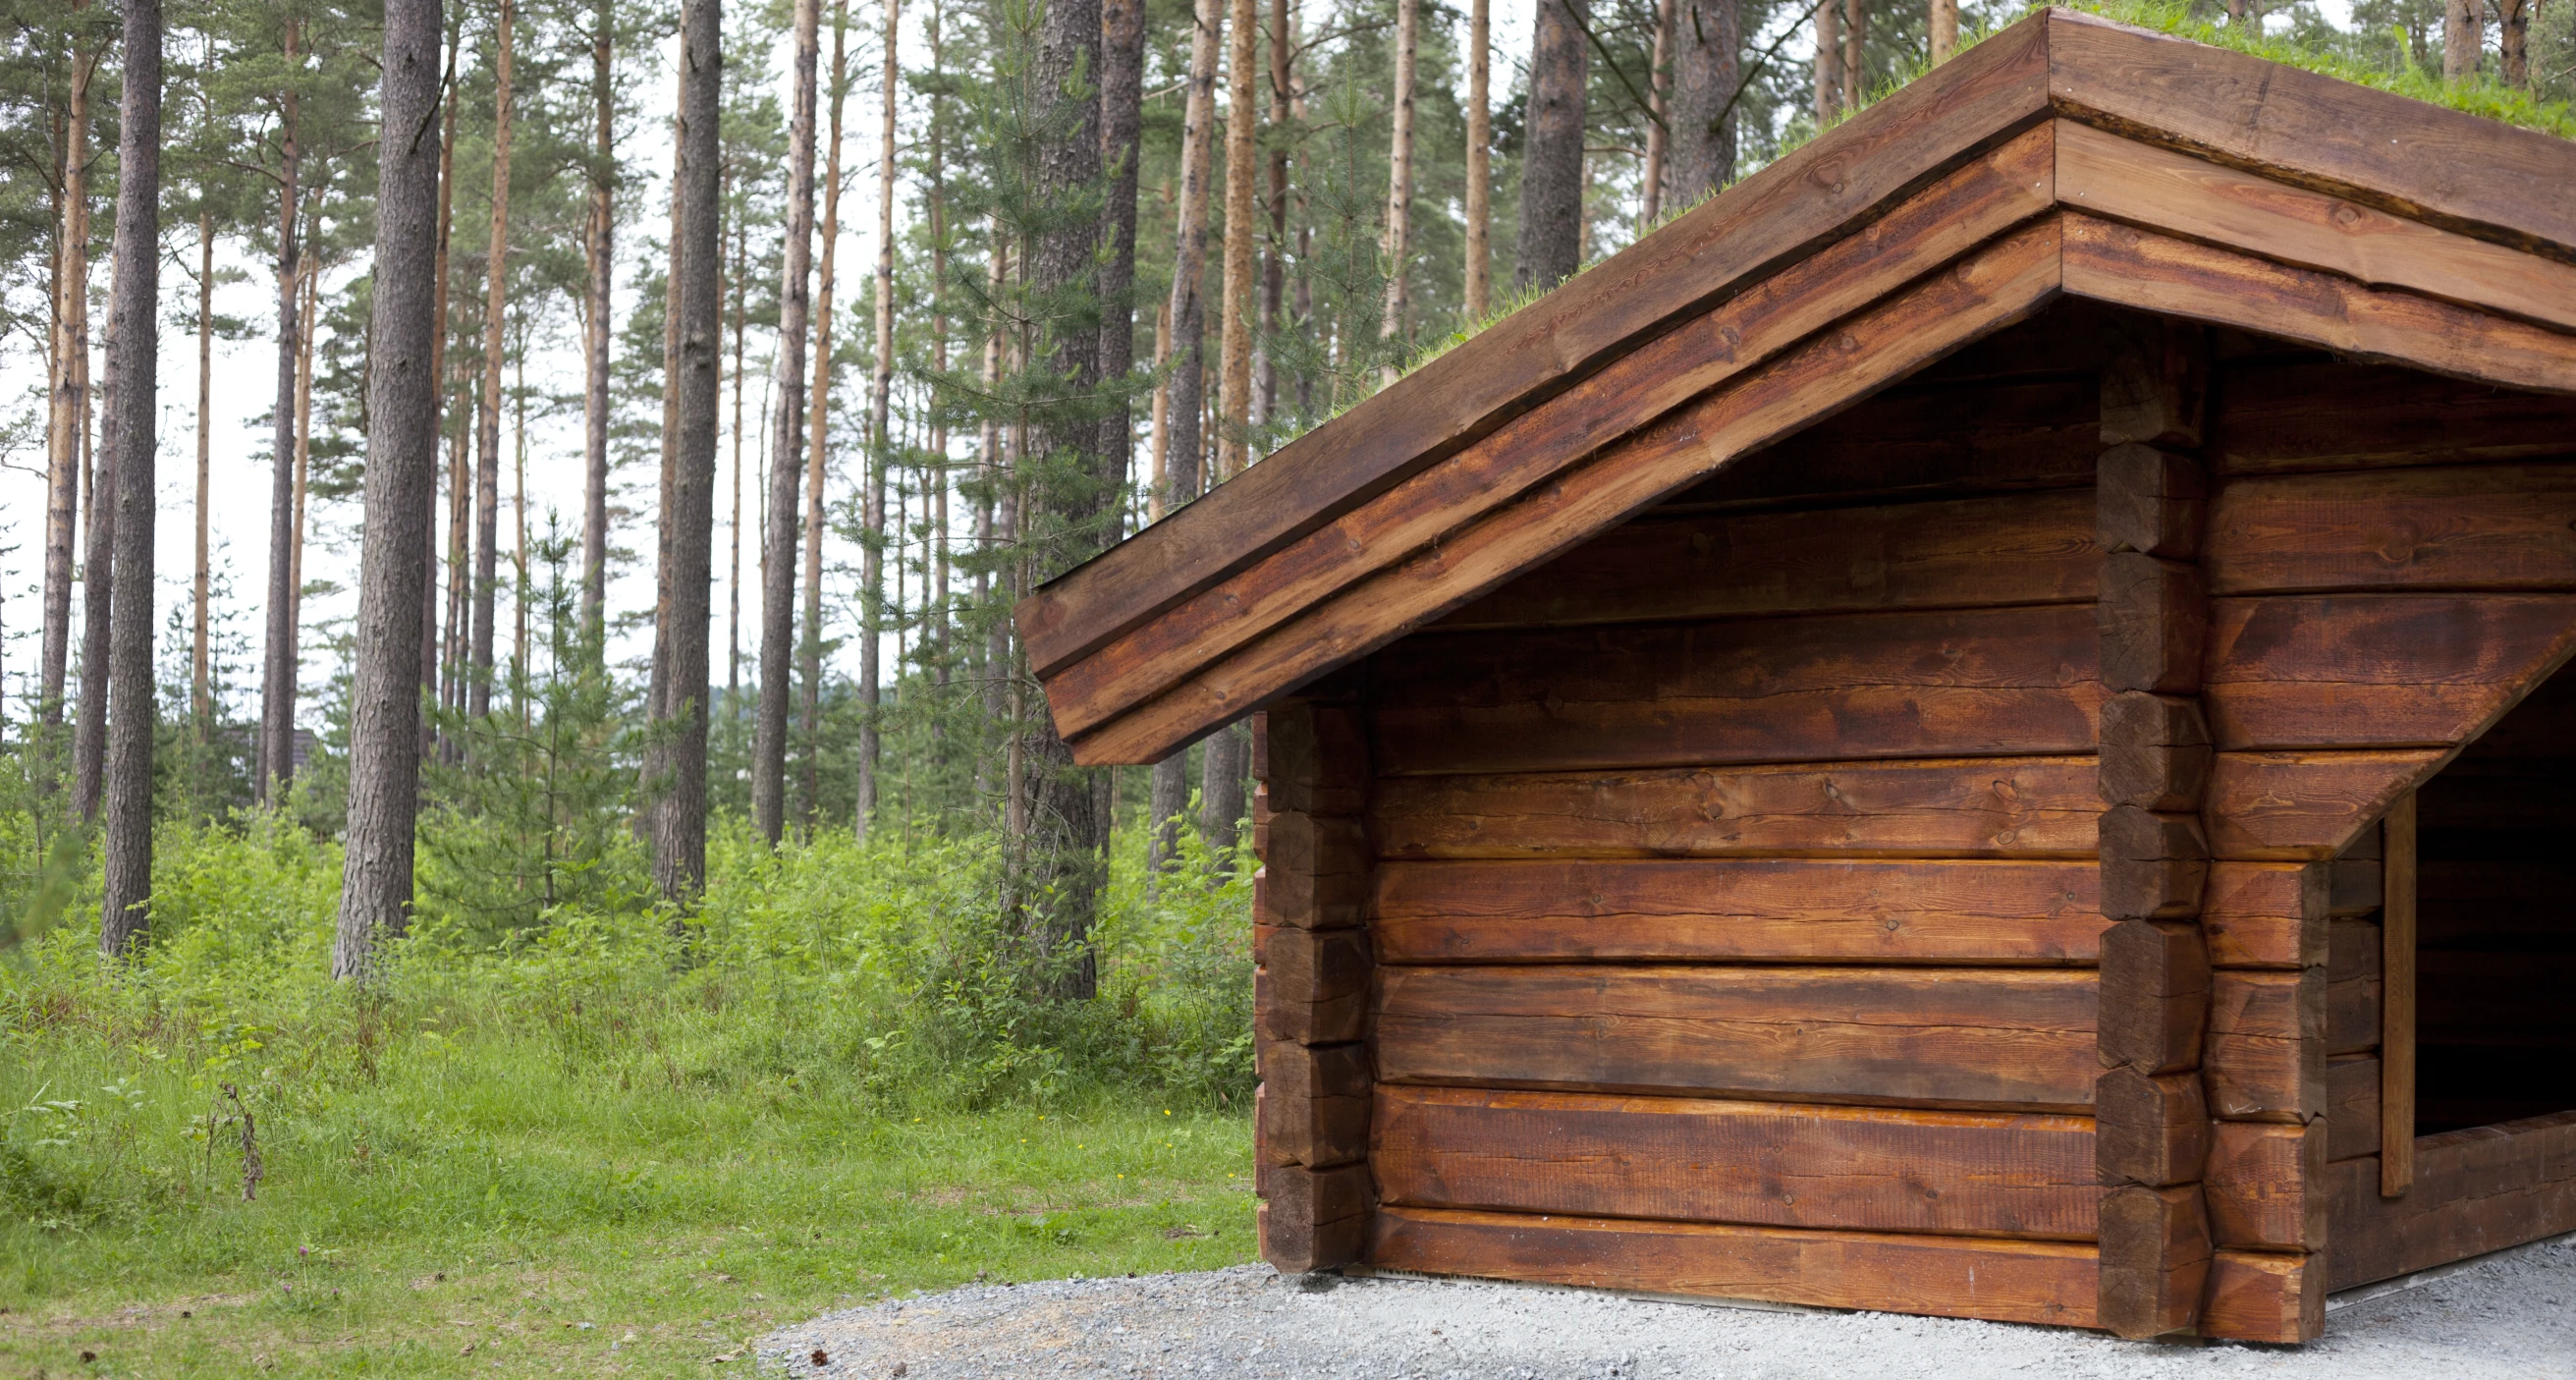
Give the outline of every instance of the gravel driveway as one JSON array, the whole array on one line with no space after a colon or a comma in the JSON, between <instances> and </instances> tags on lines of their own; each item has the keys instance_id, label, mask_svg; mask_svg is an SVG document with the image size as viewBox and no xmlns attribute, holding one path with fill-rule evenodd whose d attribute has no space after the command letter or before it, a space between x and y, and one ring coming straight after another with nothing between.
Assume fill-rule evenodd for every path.
<instances>
[{"instance_id":1,"label":"gravel driveway","mask_svg":"<svg viewBox=\"0 0 2576 1380\"><path fill-rule=\"evenodd\" d=\"M2334 1380L2576 1377L2576 1235L2501 1253L2409 1288L2335 1298L2323 1338L2305 1347L2140 1344L2064 1329L1820 1310L1773 1311L1640 1300L1594 1291L1412 1279L1279 1276L1264 1265L1157 1277L964 1287L825 1316L767 1337L758 1346L761 1373L947 1380L951 1377L1311 1377L1315 1380L1593 1380L1957 1377L2185 1377L2253 1375Z\"/></svg>"}]
</instances>

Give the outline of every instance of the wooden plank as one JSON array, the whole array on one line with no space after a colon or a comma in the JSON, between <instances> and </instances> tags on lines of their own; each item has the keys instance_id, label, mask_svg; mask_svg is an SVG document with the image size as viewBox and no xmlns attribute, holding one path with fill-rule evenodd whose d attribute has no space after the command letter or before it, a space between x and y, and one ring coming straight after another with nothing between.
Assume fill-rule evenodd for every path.
<instances>
[{"instance_id":1,"label":"wooden plank","mask_svg":"<svg viewBox=\"0 0 2576 1380\"><path fill-rule=\"evenodd\" d=\"M2383 822L2385 897L2381 923L2383 996L2380 1194L2398 1198L2411 1190L2416 1170L2417 1029L2416 798L2411 792L2393 802Z\"/></svg>"},{"instance_id":2,"label":"wooden plank","mask_svg":"<svg viewBox=\"0 0 2576 1380\"><path fill-rule=\"evenodd\" d=\"M1537 406L1279 547L1267 557L1203 588L1126 635L1104 642L1077 663L1042 664L1063 731L1078 735L1370 572L1381 570L1516 492L1565 470L1708 391L1757 370L1810 333L1877 302L1915 278L2048 208L2049 146L2045 131L2034 131L1973 162L1911 198L1866 232L1835 243L1606 365L1584 384ZM1349 425L1343 418L1309 433L1318 437Z\"/></svg>"},{"instance_id":3,"label":"wooden plank","mask_svg":"<svg viewBox=\"0 0 2576 1380\"><path fill-rule=\"evenodd\" d=\"M2288 182L2359 200L2399 215L2563 259L2576 255L2576 212L2563 193L2576 174L2576 153L2564 140L2263 60L2063 10L2050 12L2050 99L2061 113L2137 138L2147 138Z\"/></svg>"},{"instance_id":4,"label":"wooden plank","mask_svg":"<svg viewBox=\"0 0 2576 1380\"><path fill-rule=\"evenodd\" d=\"M2287 1344L2312 1340L2323 1332L2326 1295L2326 1256L2222 1249L2213 1254L2206 1300L2198 1324L2200 1335L2230 1340Z\"/></svg>"},{"instance_id":5,"label":"wooden plank","mask_svg":"<svg viewBox=\"0 0 2576 1380\"><path fill-rule=\"evenodd\" d=\"M1377 1090L1371 1162L1384 1201L1397 1205L1779 1226L2090 1240L2095 1224L2093 1122L2078 1116L1943 1112L1669 1097L1634 1097L1390 1086Z\"/></svg>"},{"instance_id":6,"label":"wooden plank","mask_svg":"<svg viewBox=\"0 0 2576 1380\"><path fill-rule=\"evenodd\" d=\"M2215 1124L2204 1179L2213 1238L2218 1246L2305 1251L2324 1250L2327 1240L2328 1125L2323 1120L2299 1126L2223 1120Z\"/></svg>"},{"instance_id":7,"label":"wooden plank","mask_svg":"<svg viewBox=\"0 0 2576 1380\"><path fill-rule=\"evenodd\" d=\"M1380 772L1390 775L1652 767L1861 758L2062 754L2090 749L2103 690L2093 663L2089 605L1829 615L1626 627L1417 636L1388 649L1374 663Z\"/></svg>"},{"instance_id":8,"label":"wooden plank","mask_svg":"<svg viewBox=\"0 0 2576 1380\"><path fill-rule=\"evenodd\" d=\"M2222 751L2431 745L2446 748L2476 736L2576 644L2576 596L2504 594L2464 596L2422 593L2232 598L2213 601L2206 696L2211 731Z\"/></svg>"},{"instance_id":9,"label":"wooden plank","mask_svg":"<svg viewBox=\"0 0 2576 1380\"><path fill-rule=\"evenodd\" d=\"M2402 1198L2382 1197L2380 1161L2374 1156L2336 1162L2330 1168L2330 1287L2339 1291L2576 1229L2576 1110L2493 1126L2482 1126L2417 1139L2413 1188Z\"/></svg>"},{"instance_id":10,"label":"wooden plank","mask_svg":"<svg viewBox=\"0 0 2576 1380\"><path fill-rule=\"evenodd\" d=\"M2092 1245L1883 1233L1841 1232L1389 1207L1376 1214L1368 1261L1378 1267L1431 1273L2017 1322L2089 1327L2095 1315L2096 1254Z\"/></svg>"},{"instance_id":11,"label":"wooden plank","mask_svg":"<svg viewBox=\"0 0 2576 1380\"><path fill-rule=\"evenodd\" d=\"M2328 1104L2325 1118L2329 1136L2328 1159L2337 1161L2377 1153L2381 1143L2380 1086L2382 1077L2377 1053L2329 1059L2327 1071Z\"/></svg>"},{"instance_id":12,"label":"wooden plank","mask_svg":"<svg viewBox=\"0 0 2576 1380\"><path fill-rule=\"evenodd\" d=\"M2214 424L2215 457L2222 475L2255 476L2375 467L2467 463L2535 456L2565 456L2576 450L2576 400L2560 395L2518 391L2396 367L2296 360L2248 362L2224 367L2219 373ZM2368 503L2373 490L2355 489L2358 502ZM2220 494L2222 525L2227 487Z\"/></svg>"},{"instance_id":13,"label":"wooden plank","mask_svg":"<svg viewBox=\"0 0 2576 1380\"><path fill-rule=\"evenodd\" d=\"M1368 819L1382 857L1401 859L1722 855L2084 857L2094 850L2098 804L2093 758L2086 757L1906 761L1692 770L1395 778L1380 781Z\"/></svg>"},{"instance_id":14,"label":"wooden plank","mask_svg":"<svg viewBox=\"0 0 2576 1380\"><path fill-rule=\"evenodd\" d=\"M1377 1070L1381 1081L1597 1091L1672 1091L2083 1110L2095 1080L2093 973L2077 970L1525 965L1510 967L1387 967L1380 970L1375 1022Z\"/></svg>"},{"instance_id":15,"label":"wooden plank","mask_svg":"<svg viewBox=\"0 0 2576 1380\"><path fill-rule=\"evenodd\" d=\"M2159 1188L2132 1185L2108 1191L2100 1205L2099 1248L2099 1323L2122 1337L2144 1339L2192 1327L2206 1282L2212 1250L2203 1191L2199 1184Z\"/></svg>"},{"instance_id":16,"label":"wooden plank","mask_svg":"<svg viewBox=\"0 0 2576 1380\"><path fill-rule=\"evenodd\" d=\"M2203 1071L2212 1114L2220 1118L2304 1122L2325 1111L2324 973L2311 969L2296 974L2224 969L2213 974L2209 1025Z\"/></svg>"},{"instance_id":17,"label":"wooden plank","mask_svg":"<svg viewBox=\"0 0 2576 1380\"><path fill-rule=\"evenodd\" d=\"M2068 293L2135 309L2183 317L2291 339L2368 361L2385 361L2511 387L2562 392L2576 391L2576 337L2405 292L2374 289L2337 276L2310 271L2071 212L2064 214L2064 285Z\"/></svg>"},{"instance_id":18,"label":"wooden plank","mask_svg":"<svg viewBox=\"0 0 2576 1380\"><path fill-rule=\"evenodd\" d=\"M2576 269L2501 243L2474 238L2340 196L2321 193L2066 120L2058 125L2057 193L2064 202L2093 213L2335 274L2376 287L2401 288L2566 330L2576 330Z\"/></svg>"},{"instance_id":19,"label":"wooden plank","mask_svg":"<svg viewBox=\"0 0 2576 1380\"><path fill-rule=\"evenodd\" d=\"M2325 876L2308 874L2305 864L2222 862L2212 865L2204 895L2201 923L2214 967L2301 968L2326 962L2324 924L2309 925L2310 905L2322 902Z\"/></svg>"},{"instance_id":20,"label":"wooden plank","mask_svg":"<svg viewBox=\"0 0 2576 1380\"><path fill-rule=\"evenodd\" d=\"M1701 619L1817 612L2030 604L2091 599L2098 565L2092 543L2092 502L2082 492L2059 492L1805 511L1665 515L1660 509L1613 529L1462 608L1435 625L1444 629L1576 626L1632 621Z\"/></svg>"},{"instance_id":21,"label":"wooden plank","mask_svg":"<svg viewBox=\"0 0 2576 1380\"><path fill-rule=\"evenodd\" d=\"M2327 859L2384 812L2391 800L2429 774L2445 754L2437 749L2354 752L2221 752L2203 811L2215 857L2236 860Z\"/></svg>"},{"instance_id":22,"label":"wooden plank","mask_svg":"<svg viewBox=\"0 0 2576 1380\"><path fill-rule=\"evenodd\" d=\"M2469 466L2235 479L2221 485L2213 509L2208 565L2213 592L2222 596L2340 590L2462 589L2538 592L2576 590L2576 463ZM2564 411L2562 441L2576 448L2576 406L2558 398Z\"/></svg>"},{"instance_id":23,"label":"wooden plank","mask_svg":"<svg viewBox=\"0 0 2576 1380\"><path fill-rule=\"evenodd\" d=\"M2085 862L1953 860L1537 860L1502 862L1388 862L1377 867L1369 933L1386 963L1497 963L1543 961L1629 961L1780 960L1891 963L2090 963L2104 923L2094 899L2096 868Z\"/></svg>"},{"instance_id":24,"label":"wooden plank","mask_svg":"<svg viewBox=\"0 0 2576 1380\"><path fill-rule=\"evenodd\" d=\"M1152 761L1181 741L1331 667L1345 663L1468 601L1748 453L1907 374L1959 345L2027 316L2057 294L2059 254L2055 221L2043 220L1989 244L1595 455L1495 507L1480 495L1476 520L1361 580L1332 586L1332 596L1221 659L1202 663L1158 698L1073 740L1078 761ZM1049 684L1051 704L1080 705L1090 697Z\"/></svg>"}]
</instances>

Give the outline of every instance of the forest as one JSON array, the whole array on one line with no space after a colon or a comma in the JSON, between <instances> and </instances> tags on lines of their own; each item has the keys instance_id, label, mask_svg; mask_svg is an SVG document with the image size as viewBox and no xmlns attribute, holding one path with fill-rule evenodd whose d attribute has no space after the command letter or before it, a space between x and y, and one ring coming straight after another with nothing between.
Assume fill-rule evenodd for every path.
<instances>
[{"instance_id":1,"label":"forest","mask_svg":"<svg viewBox=\"0 0 2576 1380\"><path fill-rule=\"evenodd\" d=\"M964 1280L1201 1267L1251 1259L1251 733L1238 722L1148 768L1080 768L1048 715L1010 616L1019 599L2025 13L2021 0L774 0L9 0L0 51L0 1062L0 1358L37 1370L105 1357L131 1374L588 1369L692 1370L833 1302ZM2576 4L2565 0L2104 0L2100 13L2576 138Z\"/></svg>"}]
</instances>

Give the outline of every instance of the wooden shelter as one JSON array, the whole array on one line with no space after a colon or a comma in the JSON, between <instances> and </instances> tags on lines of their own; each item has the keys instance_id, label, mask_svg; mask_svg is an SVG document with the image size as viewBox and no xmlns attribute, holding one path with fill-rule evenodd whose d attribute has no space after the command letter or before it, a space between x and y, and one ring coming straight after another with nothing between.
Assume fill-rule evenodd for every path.
<instances>
[{"instance_id":1,"label":"wooden shelter","mask_svg":"<svg viewBox=\"0 0 2576 1380\"><path fill-rule=\"evenodd\" d=\"M2234 54L2053 10L1992 38L1027 599L1016 615L1057 724L1085 763L1142 763L1252 713L1263 868L1256 926L1264 1253L1283 1270L1356 1266L2278 1342L2317 1336L2327 1293L2576 1227L2576 671L2545 686L2576 642L2576 145Z\"/></svg>"}]
</instances>

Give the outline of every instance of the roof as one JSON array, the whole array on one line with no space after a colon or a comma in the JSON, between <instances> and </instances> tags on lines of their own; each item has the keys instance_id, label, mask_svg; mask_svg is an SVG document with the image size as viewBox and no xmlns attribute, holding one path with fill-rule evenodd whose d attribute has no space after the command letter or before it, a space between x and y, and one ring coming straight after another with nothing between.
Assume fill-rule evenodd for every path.
<instances>
[{"instance_id":1,"label":"roof","mask_svg":"<svg viewBox=\"0 0 2576 1380\"><path fill-rule=\"evenodd\" d=\"M1491 327L1155 525L1027 596L1014 614L1058 728L1081 763L1143 763L1371 651L1748 454L2068 295L2260 332L2359 357L2522 389L2576 393L2576 144L2223 50L2053 8L2012 26Z\"/></svg>"}]
</instances>

